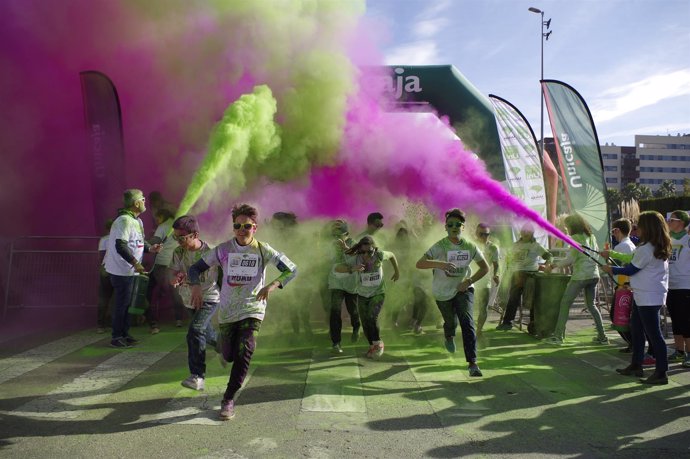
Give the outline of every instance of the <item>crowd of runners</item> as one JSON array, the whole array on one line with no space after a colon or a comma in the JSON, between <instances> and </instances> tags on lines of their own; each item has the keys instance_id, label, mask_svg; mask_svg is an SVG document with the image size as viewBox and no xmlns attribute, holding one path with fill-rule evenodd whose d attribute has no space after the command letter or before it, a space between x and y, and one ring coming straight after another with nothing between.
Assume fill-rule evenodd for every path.
<instances>
[{"instance_id":1,"label":"crowd of runners","mask_svg":"<svg viewBox=\"0 0 690 459\"><path fill-rule=\"evenodd\" d=\"M321 304L328 325L331 351L335 356L343 352L343 304L351 324L350 343L356 343L362 334L369 345L365 357L378 360L386 351L380 323L385 316L395 329L405 320L414 334L424 334L422 324L428 316L437 317L444 336L443 344L449 353L456 353L456 329L460 326L462 346L470 377L482 377L476 350L487 321L490 304L495 304L499 286L506 286L506 301L497 330L512 330L530 272L559 270L571 274L561 298L555 328L549 336L540 336L549 346L566 344L566 325L574 300L584 292L585 305L595 322L594 342L605 346L609 342L595 297L601 274L615 276L616 289L631 289L634 300L627 331L620 331L632 358L629 366L616 370L623 375L642 377L645 359L652 359L656 371L641 383L666 384L669 359L690 368L690 242L687 211L673 211L667 219L657 212L642 212L637 223L637 245L631 238L632 223L624 218L614 222L612 234L613 250L608 250L608 241L596 241L587 222L576 213L563 219L568 234L590 253L574 247L558 258L535 240L533 227L522 226L518 239L501 250L492 237L492 227L480 222L467 231L468 216L459 209L447 210L441 224L426 219L416 226L401 219L390 233L383 230L384 216L376 211L368 216L365 230L353 237L348 222L341 219L324 222L318 230L301 230L296 214L278 211L265 225L266 243L256 238L261 225L258 209L244 203L232 208L232 238L212 247L203 237L197 219L190 214L174 218L174 211L158 193L149 195L157 228L154 236L147 241L141 216L147 209L143 191L131 189L124 192L124 203L99 246L103 254L98 315L99 332L105 332L107 311L111 309L111 346L123 350L139 343L130 333L132 298L142 275L148 275L147 299L150 304L162 295L171 298L177 327L183 324L185 308L191 314L187 334L189 376L181 384L196 391L205 389L206 348L216 349L224 366L231 362L229 381L221 404L220 419L234 417L234 397L244 382L272 293L296 282L274 301L289 319L294 333L311 334L313 302ZM660 327L660 313L667 306L673 324L674 348L670 357ZM160 331L154 308L149 307L143 316L153 335ZM144 251L157 253L151 272L142 265ZM273 265L277 277L267 281L267 268ZM649 346L649 355L645 355L645 341ZM289 249L289 258L280 248Z\"/></svg>"}]
</instances>

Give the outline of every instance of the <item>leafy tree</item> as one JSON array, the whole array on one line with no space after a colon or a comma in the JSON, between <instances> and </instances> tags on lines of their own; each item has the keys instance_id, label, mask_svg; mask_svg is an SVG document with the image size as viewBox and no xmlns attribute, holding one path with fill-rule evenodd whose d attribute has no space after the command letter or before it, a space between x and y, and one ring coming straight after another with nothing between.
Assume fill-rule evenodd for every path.
<instances>
[{"instance_id":1,"label":"leafy tree","mask_svg":"<svg viewBox=\"0 0 690 459\"><path fill-rule=\"evenodd\" d=\"M634 182L630 182L623 187L621 191L621 196L623 201L628 201L635 200L639 201L640 197L640 185Z\"/></svg>"},{"instance_id":2,"label":"leafy tree","mask_svg":"<svg viewBox=\"0 0 690 459\"><path fill-rule=\"evenodd\" d=\"M690 178L685 178L683 182L683 196L690 196Z\"/></svg>"},{"instance_id":3,"label":"leafy tree","mask_svg":"<svg viewBox=\"0 0 690 459\"><path fill-rule=\"evenodd\" d=\"M648 186L644 185L640 185L642 186L639 186L639 199L637 200L644 200L653 198L653 194L651 190Z\"/></svg>"},{"instance_id":4,"label":"leafy tree","mask_svg":"<svg viewBox=\"0 0 690 459\"><path fill-rule=\"evenodd\" d=\"M674 180L667 179L662 182L657 190L654 194L655 197L664 198L668 197L672 197L676 195L676 186Z\"/></svg>"},{"instance_id":5,"label":"leafy tree","mask_svg":"<svg viewBox=\"0 0 690 459\"><path fill-rule=\"evenodd\" d=\"M622 194L619 190L612 188L607 188L606 193L606 198L607 204L609 211L613 211L613 210L618 208L623 199L622 198Z\"/></svg>"}]
</instances>

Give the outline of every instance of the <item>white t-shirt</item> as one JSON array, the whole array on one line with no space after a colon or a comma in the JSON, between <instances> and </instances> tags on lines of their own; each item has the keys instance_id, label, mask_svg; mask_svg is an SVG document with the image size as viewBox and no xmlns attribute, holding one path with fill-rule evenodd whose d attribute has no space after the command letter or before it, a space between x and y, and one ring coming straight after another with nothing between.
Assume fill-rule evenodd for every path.
<instances>
[{"instance_id":1,"label":"white t-shirt","mask_svg":"<svg viewBox=\"0 0 690 459\"><path fill-rule=\"evenodd\" d=\"M270 263L276 266L281 273L278 279L283 287L296 276L296 268L293 262L284 255L265 243L260 243L255 239L248 246L240 246L234 237L231 241L226 241L202 256L204 261L209 267L222 266L224 278L221 288L218 318L218 323L232 323L248 318L263 320L267 304L265 300L260 301L256 299L256 295L265 285L266 266Z\"/></svg>"},{"instance_id":2,"label":"white t-shirt","mask_svg":"<svg viewBox=\"0 0 690 459\"><path fill-rule=\"evenodd\" d=\"M99 240L98 247L98 251L106 251L107 249L107 247L109 236L102 236Z\"/></svg>"},{"instance_id":3,"label":"white t-shirt","mask_svg":"<svg viewBox=\"0 0 690 459\"><path fill-rule=\"evenodd\" d=\"M630 238L626 236L626 237L616 244L613 250L620 253L627 254L631 254L635 252L636 247ZM622 285L629 282L629 276L619 275L616 278L618 284Z\"/></svg>"},{"instance_id":4,"label":"white t-shirt","mask_svg":"<svg viewBox=\"0 0 690 459\"><path fill-rule=\"evenodd\" d=\"M636 248L632 260L632 264L641 270L630 277L630 285L633 291L635 303L639 306L657 306L665 304L668 289L669 277L669 264L667 260L661 260L654 257L654 246L648 243L644 243Z\"/></svg>"},{"instance_id":5,"label":"white t-shirt","mask_svg":"<svg viewBox=\"0 0 690 459\"><path fill-rule=\"evenodd\" d=\"M636 247L629 237L625 237L619 242L614 246L613 250L620 253L629 254L635 251Z\"/></svg>"},{"instance_id":6,"label":"white t-shirt","mask_svg":"<svg viewBox=\"0 0 690 459\"><path fill-rule=\"evenodd\" d=\"M672 246L673 251L669 263L669 289L690 289L690 236L686 232L683 237L679 239L671 238Z\"/></svg>"},{"instance_id":7,"label":"white t-shirt","mask_svg":"<svg viewBox=\"0 0 690 459\"><path fill-rule=\"evenodd\" d=\"M433 274L432 291L434 298L438 301L447 301L453 298L458 294L457 287L464 279L471 277L472 270L469 264L473 261L477 262L485 261L483 255L478 249L476 245L465 239L461 239L459 244L455 244L446 237L433 245L424 255L427 260L443 261L452 263L455 267L453 271L449 272L438 269L433 269Z\"/></svg>"},{"instance_id":8,"label":"white t-shirt","mask_svg":"<svg viewBox=\"0 0 690 459\"><path fill-rule=\"evenodd\" d=\"M173 256L169 268L173 273L182 272L187 273L190 267L205 255L212 250L206 243L202 241L202 245L199 250L186 250L179 245L173 252ZM200 283L202 291L202 298L205 303L218 303L220 298L219 287L217 284L218 272L218 267L215 266L200 274ZM185 280L178 288L178 292L186 308L194 309L191 302L191 287Z\"/></svg>"},{"instance_id":9,"label":"white t-shirt","mask_svg":"<svg viewBox=\"0 0 690 459\"><path fill-rule=\"evenodd\" d=\"M126 241L128 247L135 259L139 262L142 260L144 251L144 232L143 223L140 218L135 218L129 214L122 214L114 220L109 236L106 253L104 260L106 271L110 274L122 276L133 276L137 274L133 266L119 255L116 249L115 244L118 239Z\"/></svg>"},{"instance_id":10,"label":"white t-shirt","mask_svg":"<svg viewBox=\"0 0 690 459\"><path fill-rule=\"evenodd\" d=\"M158 265L169 266L172 260L174 250L179 246L172 236L172 225L174 221L173 219L169 219L158 226L153 236L157 238L161 241L162 246L155 259L155 264Z\"/></svg>"}]
</instances>

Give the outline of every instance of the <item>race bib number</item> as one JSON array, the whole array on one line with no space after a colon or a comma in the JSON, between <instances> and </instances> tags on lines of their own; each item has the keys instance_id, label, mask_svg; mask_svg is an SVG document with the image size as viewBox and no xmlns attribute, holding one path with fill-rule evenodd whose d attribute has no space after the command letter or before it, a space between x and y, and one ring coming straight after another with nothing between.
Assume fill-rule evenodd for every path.
<instances>
[{"instance_id":1,"label":"race bib number","mask_svg":"<svg viewBox=\"0 0 690 459\"><path fill-rule=\"evenodd\" d=\"M360 274L362 286L367 287L377 287L381 284L382 280L382 271L380 270L376 272L366 273L362 273Z\"/></svg>"},{"instance_id":2,"label":"race bib number","mask_svg":"<svg viewBox=\"0 0 690 459\"><path fill-rule=\"evenodd\" d=\"M228 284L244 284L249 283L252 279L258 275L259 269L259 255L250 253L242 254L233 253L228 255L227 274Z\"/></svg>"},{"instance_id":3,"label":"race bib number","mask_svg":"<svg viewBox=\"0 0 690 459\"><path fill-rule=\"evenodd\" d=\"M672 251L671 255L668 262L672 263L678 260L682 246L680 245L673 245L672 247Z\"/></svg>"},{"instance_id":4,"label":"race bib number","mask_svg":"<svg viewBox=\"0 0 690 459\"><path fill-rule=\"evenodd\" d=\"M451 263L457 268L462 268L467 267L470 263L470 252L465 250L458 250L456 251L449 251L447 254L447 261Z\"/></svg>"}]
</instances>

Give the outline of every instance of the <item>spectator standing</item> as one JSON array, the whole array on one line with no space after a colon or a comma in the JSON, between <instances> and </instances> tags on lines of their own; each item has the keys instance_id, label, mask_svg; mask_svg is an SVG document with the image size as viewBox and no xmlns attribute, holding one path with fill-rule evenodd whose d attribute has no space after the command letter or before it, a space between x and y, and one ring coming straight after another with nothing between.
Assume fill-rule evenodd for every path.
<instances>
[{"instance_id":1,"label":"spectator standing","mask_svg":"<svg viewBox=\"0 0 690 459\"><path fill-rule=\"evenodd\" d=\"M134 189L129 189L124 192L124 208L119 210L118 217L114 220L109 234L108 245L105 257L105 268L108 273L114 290L115 300L115 307L112 313L112 326L111 347L123 349L139 342L129 334L130 323L128 311L132 298L133 288L136 276L145 274L146 270L141 263L144 252L150 251L156 253L160 250L160 245L151 245L144 239L144 225L139 215L146 211L145 200L142 190Z\"/></svg>"}]
</instances>

